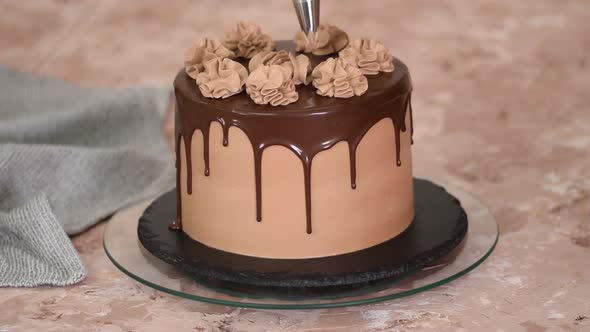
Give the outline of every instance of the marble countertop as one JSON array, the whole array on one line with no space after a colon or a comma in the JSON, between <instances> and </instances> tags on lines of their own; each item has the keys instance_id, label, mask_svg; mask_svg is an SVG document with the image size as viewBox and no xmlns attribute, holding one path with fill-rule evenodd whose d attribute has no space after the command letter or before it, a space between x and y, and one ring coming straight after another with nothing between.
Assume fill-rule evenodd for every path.
<instances>
[{"instance_id":1,"label":"marble countertop","mask_svg":"<svg viewBox=\"0 0 590 332\"><path fill-rule=\"evenodd\" d=\"M414 84L415 136L414 155L416 174L442 179L478 196L494 212L502 232L497 249L482 266L452 283L407 298L370 306L306 311L272 311L234 308L203 304L170 296L144 287L122 274L105 256L101 241L106 221L73 239L89 274L81 284L68 288L0 289L0 331L381 331L426 330L449 331L590 331L590 81L590 6L583 0L458 1L323 0L321 20L341 26L352 35L373 36L383 41L411 70ZM34 2L7 0L0 2L0 63L31 72L54 76L88 85L117 86L147 82L169 84L182 63L185 48L202 34L221 34L224 28L239 18L255 21L274 37L291 38L298 26L289 1L190 0L182 1L75 1L53 0ZM147 201L115 214L114 218L137 218ZM162 126L169 132L169 123Z\"/></svg>"}]
</instances>

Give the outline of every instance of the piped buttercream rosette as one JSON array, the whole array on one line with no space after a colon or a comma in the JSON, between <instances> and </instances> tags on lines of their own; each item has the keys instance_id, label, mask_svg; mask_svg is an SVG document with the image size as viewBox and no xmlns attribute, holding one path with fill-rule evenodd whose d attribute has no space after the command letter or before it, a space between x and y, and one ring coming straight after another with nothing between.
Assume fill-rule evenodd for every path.
<instances>
[{"instance_id":1,"label":"piped buttercream rosette","mask_svg":"<svg viewBox=\"0 0 590 332\"><path fill-rule=\"evenodd\" d=\"M196 82L200 91L205 97L214 98L227 98L242 91L248 77L248 72L246 68L239 63L228 58L215 58L204 63L204 70L196 76Z\"/></svg>"},{"instance_id":2,"label":"piped buttercream rosette","mask_svg":"<svg viewBox=\"0 0 590 332\"><path fill-rule=\"evenodd\" d=\"M300 54L296 56L293 54L284 50L279 51L261 52L254 56L249 63L249 68L250 72L255 71L260 65L279 65L286 73L288 77L291 77L295 85L304 84L306 85L310 83L311 79L309 75L311 72L311 67L309 58L305 54Z\"/></svg>"},{"instance_id":3,"label":"piped buttercream rosette","mask_svg":"<svg viewBox=\"0 0 590 332\"><path fill-rule=\"evenodd\" d=\"M364 75L376 75L380 72L392 72L394 69L393 58L388 49L382 44L374 39L366 38L356 38L351 41L347 47L339 52L339 56L343 61L357 66Z\"/></svg>"},{"instance_id":4,"label":"piped buttercream rosette","mask_svg":"<svg viewBox=\"0 0 590 332\"><path fill-rule=\"evenodd\" d=\"M296 45L296 50L300 52L309 53L320 56L339 52L341 50L346 47L349 41L348 36L344 31L333 25L327 24L319 25L319 26L316 32L314 41L310 40L306 34L302 31L297 32L294 38L294 41Z\"/></svg>"},{"instance_id":5,"label":"piped buttercream rosette","mask_svg":"<svg viewBox=\"0 0 590 332\"><path fill-rule=\"evenodd\" d=\"M185 69L188 75L195 79L196 79L197 75L204 70L204 63L210 60L217 58L233 57L233 53L229 50L216 38L206 37L202 37L187 50L185 54Z\"/></svg>"},{"instance_id":6,"label":"piped buttercream rosette","mask_svg":"<svg viewBox=\"0 0 590 332\"><path fill-rule=\"evenodd\" d=\"M347 98L354 96L361 96L368 90L368 83L367 79L362 73L359 68L354 65L343 61L339 58L329 58L315 67L312 73L313 81L313 85L316 89L317 94L328 97Z\"/></svg>"},{"instance_id":7,"label":"piped buttercream rosette","mask_svg":"<svg viewBox=\"0 0 590 332\"><path fill-rule=\"evenodd\" d=\"M275 45L272 39L269 35L262 33L261 28L257 25L253 23L239 21L225 33L225 37L223 43L226 48L233 52L236 56L249 59L258 53L266 51L266 52L274 50Z\"/></svg>"},{"instance_id":8,"label":"piped buttercream rosette","mask_svg":"<svg viewBox=\"0 0 590 332\"><path fill-rule=\"evenodd\" d=\"M295 88L295 85L292 79L281 65L272 64L274 65L260 65L251 73L246 82L246 91L256 104L276 106L285 105L292 103L298 100L298 93Z\"/></svg>"}]
</instances>

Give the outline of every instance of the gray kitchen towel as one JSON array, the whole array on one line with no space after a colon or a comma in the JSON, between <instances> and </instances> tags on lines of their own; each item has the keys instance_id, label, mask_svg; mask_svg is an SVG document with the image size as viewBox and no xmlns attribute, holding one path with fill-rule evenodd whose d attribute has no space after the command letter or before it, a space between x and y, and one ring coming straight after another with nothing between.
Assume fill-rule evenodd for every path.
<instances>
[{"instance_id":1,"label":"gray kitchen towel","mask_svg":"<svg viewBox=\"0 0 590 332\"><path fill-rule=\"evenodd\" d=\"M154 196L174 186L174 174L172 158L162 134L161 121L168 102L169 89L155 87L115 88L92 88L79 86L58 80L33 76L0 66L0 286L70 285L81 281L85 275L85 270L68 236L79 233L123 207L139 200Z\"/></svg>"}]
</instances>

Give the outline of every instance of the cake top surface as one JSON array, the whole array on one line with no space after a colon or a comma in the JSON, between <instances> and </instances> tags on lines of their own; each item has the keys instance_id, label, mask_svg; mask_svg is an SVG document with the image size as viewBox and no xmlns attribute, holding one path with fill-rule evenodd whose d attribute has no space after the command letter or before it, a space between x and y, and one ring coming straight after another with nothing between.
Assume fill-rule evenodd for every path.
<instances>
[{"instance_id":1,"label":"cake top surface","mask_svg":"<svg viewBox=\"0 0 590 332\"><path fill-rule=\"evenodd\" d=\"M396 69L392 72L382 72L377 75L367 76L369 88L363 95L352 98L332 98L318 95L313 85L301 85L297 88L299 95L298 100L287 105L272 106L255 104L247 93L239 93L223 99L209 98L204 96L195 84L195 80L187 74L183 67L176 78L174 84L177 93L181 93L184 97L207 107L232 112L263 113L300 113L321 112L329 110L336 111L343 108L349 108L353 105L359 105L365 107L372 105L378 105L394 98L398 95L406 95L411 89L411 80L407 66L397 59L393 57L393 64ZM276 50L284 50L295 53L295 42L284 40L276 42ZM335 55L320 56L309 54L312 67ZM240 59L240 62L246 66L248 65L248 59Z\"/></svg>"}]
</instances>

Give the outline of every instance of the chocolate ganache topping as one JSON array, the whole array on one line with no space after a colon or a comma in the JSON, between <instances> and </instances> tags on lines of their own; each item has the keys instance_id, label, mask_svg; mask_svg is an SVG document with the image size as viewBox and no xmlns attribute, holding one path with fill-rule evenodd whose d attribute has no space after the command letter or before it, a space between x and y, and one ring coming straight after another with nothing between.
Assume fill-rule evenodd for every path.
<instances>
[{"instance_id":1,"label":"chocolate ganache topping","mask_svg":"<svg viewBox=\"0 0 590 332\"><path fill-rule=\"evenodd\" d=\"M203 159L206 177L210 175L209 158L209 144L231 144L228 139L229 128L233 126L241 129L248 137L252 145L254 157L256 204L256 221L262 221L261 171L263 152L267 147L275 145L283 146L295 153L302 163L304 178L306 218L306 232L312 234L311 205L311 172L313 159L319 152L329 149L339 142L344 141L348 143L349 151L351 188L356 189L356 150L363 137L374 124L387 117L392 120L396 144L395 150L397 165L401 165L400 148L400 133L407 130L405 122L407 112L410 112L410 132L413 133L411 98L412 85L408 69L402 62L394 58L395 71L367 77L369 89L362 96L347 99L323 97L316 94L313 86L303 86L298 90L299 98L296 102L282 106L260 105L254 103L246 93L238 94L222 100L204 97L194 86L194 80L182 69L175 80L177 138L176 147L178 219L169 226L175 229L181 228L181 213L180 184L181 160L186 160L187 194L192 194L192 165L191 146L194 133L198 130L203 134ZM210 142L209 137L211 122L217 122L221 125L223 133L223 142ZM293 42L277 42L277 48L293 52ZM313 67L328 57L309 55ZM184 143L184 152L180 148L181 139Z\"/></svg>"}]
</instances>

